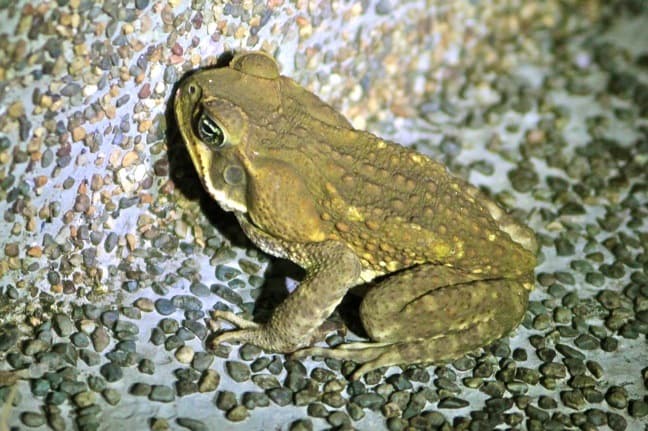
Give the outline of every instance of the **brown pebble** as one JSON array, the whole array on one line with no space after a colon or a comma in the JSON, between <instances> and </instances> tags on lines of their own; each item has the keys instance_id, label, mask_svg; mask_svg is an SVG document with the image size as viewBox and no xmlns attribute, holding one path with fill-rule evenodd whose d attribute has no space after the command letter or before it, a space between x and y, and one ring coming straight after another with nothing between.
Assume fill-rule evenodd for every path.
<instances>
[{"instance_id":1,"label":"brown pebble","mask_svg":"<svg viewBox=\"0 0 648 431\"><path fill-rule=\"evenodd\" d=\"M78 141L83 140L86 136L86 131L84 127L82 126L77 126L79 127L75 127L72 131L72 136L74 141Z\"/></svg>"},{"instance_id":2,"label":"brown pebble","mask_svg":"<svg viewBox=\"0 0 648 431\"><path fill-rule=\"evenodd\" d=\"M203 373L200 379L198 388L200 393L211 392L216 390L220 382L220 376L216 370L210 369L206 369Z\"/></svg>"},{"instance_id":3,"label":"brown pebble","mask_svg":"<svg viewBox=\"0 0 648 431\"><path fill-rule=\"evenodd\" d=\"M138 153L134 151L131 151L127 153L126 154L122 160L122 167L129 167L135 164L139 159Z\"/></svg>"},{"instance_id":4,"label":"brown pebble","mask_svg":"<svg viewBox=\"0 0 648 431\"><path fill-rule=\"evenodd\" d=\"M42 248L39 246L32 246L34 247L30 247L27 251L27 255L31 257L35 257L37 258L42 256Z\"/></svg>"},{"instance_id":5,"label":"brown pebble","mask_svg":"<svg viewBox=\"0 0 648 431\"><path fill-rule=\"evenodd\" d=\"M20 101L16 101L10 105L7 111L9 117L13 119L17 119L24 115L24 107L22 102Z\"/></svg>"},{"instance_id":6,"label":"brown pebble","mask_svg":"<svg viewBox=\"0 0 648 431\"><path fill-rule=\"evenodd\" d=\"M6 256L11 257L17 257L19 254L19 248L17 243L9 243L5 245L5 247L4 252Z\"/></svg>"},{"instance_id":7,"label":"brown pebble","mask_svg":"<svg viewBox=\"0 0 648 431\"><path fill-rule=\"evenodd\" d=\"M34 180L36 188L37 187L41 187L47 184L49 177L44 175L39 175L41 176L36 176L35 180Z\"/></svg>"},{"instance_id":8,"label":"brown pebble","mask_svg":"<svg viewBox=\"0 0 648 431\"><path fill-rule=\"evenodd\" d=\"M148 298L138 298L134 303L135 307L136 307L142 311L149 312L153 311L154 309L154 304L152 300Z\"/></svg>"},{"instance_id":9,"label":"brown pebble","mask_svg":"<svg viewBox=\"0 0 648 431\"><path fill-rule=\"evenodd\" d=\"M138 97L141 99L145 99L151 96L151 90L150 83L145 83L141 88L139 92L138 93Z\"/></svg>"}]
</instances>

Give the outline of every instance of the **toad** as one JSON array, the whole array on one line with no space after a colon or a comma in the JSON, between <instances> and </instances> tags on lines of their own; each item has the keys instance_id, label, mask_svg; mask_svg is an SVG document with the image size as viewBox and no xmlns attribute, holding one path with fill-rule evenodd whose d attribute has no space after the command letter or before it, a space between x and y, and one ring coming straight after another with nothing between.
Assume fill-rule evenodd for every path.
<instances>
[{"instance_id":1,"label":"toad","mask_svg":"<svg viewBox=\"0 0 648 431\"><path fill-rule=\"evenodd\" d=\"M267 323L255 323L230 312L215 311L212 317L232 323L237 328L217 335L211 343L246 342L272 352L292 353L299 358L311 355L354 361L361 364L351 377L355 379L376 368L400 364L447 362L488 344L512 331L522 320L534 282L536 242L533 232L510 216L479 189L451 175L443 165L419 153L353 127L342 115L291 79L280 74L276 60L260 51L235 55L228 67L197 71L180 83L175 98L174 109L181 135L206 191L226 210L234 213L245 234L265 253L293 261L307 271L299 286L276 308ZM330 315L352 287L364 284L368 287L357 312L370 340L326 348L312 345Z\"/></svg>"}]
</instances>

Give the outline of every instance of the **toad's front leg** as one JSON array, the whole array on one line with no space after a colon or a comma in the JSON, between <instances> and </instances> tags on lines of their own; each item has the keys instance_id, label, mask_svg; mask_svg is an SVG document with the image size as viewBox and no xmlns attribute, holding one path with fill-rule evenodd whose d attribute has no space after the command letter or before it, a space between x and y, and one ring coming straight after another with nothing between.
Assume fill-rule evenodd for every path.
<instances>
[{"instance_id":1,"label":"toad's front leg","mask_svg":"<svg viewBox=\"0 0 648 431\"><path fill-rule=\"evenodd\" d=\"M267 351L289 353L309 345L317 334L320 327L331 314L349 289L360 282L361 263L358 258L348 246L336 241L326 241L318 243L303 244L301 252L307 257L306 276L297 288L275 310L267 323L259 324L248 321L228 312L217 311L213 313L213 317L228 321L240 328L217 335L210 343L214 347L223 342L239 341L255 345Z\"/></svg>"}]
</instances>

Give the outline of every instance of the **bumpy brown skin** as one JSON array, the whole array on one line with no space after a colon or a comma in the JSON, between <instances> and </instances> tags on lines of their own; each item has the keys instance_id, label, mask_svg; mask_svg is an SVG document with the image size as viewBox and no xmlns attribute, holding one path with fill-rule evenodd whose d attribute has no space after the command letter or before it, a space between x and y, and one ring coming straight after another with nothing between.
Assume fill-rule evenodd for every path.
<instances>
[{"instance_id":1,"label":"bumpy brown skin","mask_svg":"<svg viewBox=\"0 0 648 431\"><path fill-rule=\"evenodd\" d=\"M280 76L274 59L260 52L236 55L228 67L200 71L188 77L179 87L175 100L175 113L188 150L206 189L226 210L234 211L247 236L267 253L289 259L304 267L308 274L297 289L276 309L270 321L262 325L245 320L231 313L215 312L214 317L232 322L240 328L218 335L213 342L236 341L248 342L270 351L348 359L363 363L351 378L356 378L373 369L396 364L447 361L500 338L516 327L524 315L533 281L536 244L533 232L515 221L476 188L448 174L444 166L416 152L354 128L337 112L287 77ZM370 285L360 308L360 318L372 342L346 344L334 349L308 347L319 329L350 288L381 276L385 277Z\"/></svg>"}]
</instances>

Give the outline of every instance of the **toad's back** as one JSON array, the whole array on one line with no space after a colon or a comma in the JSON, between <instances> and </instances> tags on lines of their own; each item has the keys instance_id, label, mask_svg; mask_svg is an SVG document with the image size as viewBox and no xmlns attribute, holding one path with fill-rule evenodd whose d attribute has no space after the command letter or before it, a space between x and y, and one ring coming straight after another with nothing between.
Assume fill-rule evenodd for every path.
<instances>
[{"instance_id":1,"label":"toad's back","mask_svg":"<svg viewBox=\"0 0 648 431\"><path fill-rule=\"evenodd\" d=\"M533 233L517 223L475 187L449 174L443 165L400 145L382 140L368 133L355 130L337 130L324 134L328 139L324 140L312 135L302 135L305 129L295 128L291 141L300 143L301 161L292 165L299 169L314 195L321 195L321 216L329 224L334 235L352 246L367 266L378 272L387 272L425 262L438 263L455 266L469 271L484 272L493 276L516 273L518 268L527 268L535 258L525 247L534 248Z\"/></svg>"}]
</instances>

